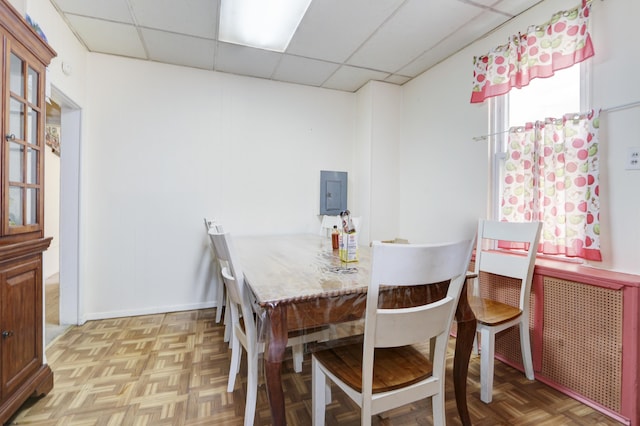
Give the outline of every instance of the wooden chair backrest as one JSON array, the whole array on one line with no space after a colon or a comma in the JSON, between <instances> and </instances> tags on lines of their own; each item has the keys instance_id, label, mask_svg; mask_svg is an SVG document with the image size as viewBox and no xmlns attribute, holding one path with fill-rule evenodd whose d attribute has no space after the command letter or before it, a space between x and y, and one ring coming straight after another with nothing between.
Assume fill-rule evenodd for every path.
<instances>
[{"instance_id":1,"label":"wooden chair backrest","mask_svg":"<svg viewBox=\"0 0 640 426\"><path fill-rule=\"evenodd\" d=\"M519 308L524 311L528 304L535 261L542 226L542 222L534 222L520 223L479 220L475 258L475 272L479 277L480 271L518 279L521 283L519 303ZM522 243L523 250L507 250L496 247L498 241L516 243ZM479 279L475 279L474 294L480 296Z\"/></svg>"}]
</instances>

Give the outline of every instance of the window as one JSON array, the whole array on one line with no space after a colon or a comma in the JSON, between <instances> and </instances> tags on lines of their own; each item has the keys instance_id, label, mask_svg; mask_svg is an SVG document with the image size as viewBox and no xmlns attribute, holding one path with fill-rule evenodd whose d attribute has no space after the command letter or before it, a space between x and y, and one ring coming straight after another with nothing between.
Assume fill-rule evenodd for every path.
<instances>
[{"instance_id":1,"label":"window","mask_svg":"<svg viewBox=\"0 0 640 426\"><path fill-rule=\"evenodd\" d=\"M599 117L596 111L587 111L586 60L595 54L589 32L590 0L583 0L579 5L569 10L556 12L545 24L530 25L526 31L511 36L507 44L492 49L486 54L474 57L471 103L483 102L488 99L490 103L491 167L490 217L500 220L516 222L539 221L543 223L539 252L600 261L599 186L599 144L598 139Z\"/></svg>"},{"instance_id":2,"label":"window","mask_svg":"<svg viewBox=\"0 0 640 426\"><path fill-rule=\"evenodd\" d=\"M567 113L577 113L587 110L588 88L588 64L581 63L562 70L556 71L552 77L534 79L526 86L520 89L513 89L505 95L490 98L489 112L490 116L490 125L489 134L493 136L493 150L491 193L491 209L490 216L496 220L500 219L500 203L503 192L504 173L504 164L507 150L508 130L513 127L523 126L528 122L532 122L550 117L561 117Z\"/></svg>"},{"instance_id":3,"label":"window","mask_svg":"<svg viewBox=\"0 0 640 426\"><path fill-rule=\"evenodd\" d=\"M553 77L535 80L521 90L514 89L492 101L490 109L494 151L492 193L492 215L496 220L519 221L543 221L543 228L539 252L546 254L601 261L599 245L599 191L598 116L594 111L584 112L587 97L585 80L587 63L556 72Z\"/></svg>"}]
</instances>

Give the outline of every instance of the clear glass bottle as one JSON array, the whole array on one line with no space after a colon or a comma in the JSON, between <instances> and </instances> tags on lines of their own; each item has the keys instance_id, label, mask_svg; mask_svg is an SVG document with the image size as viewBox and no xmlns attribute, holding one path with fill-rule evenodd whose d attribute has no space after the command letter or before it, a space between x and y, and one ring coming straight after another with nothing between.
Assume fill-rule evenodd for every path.
<instances>
[{"instance_id":1,"label":"clear glass bottle","mask_svg":"<svg viewBox=\"0 0 640 426\"><path fill-rule=\"evenodd\" d=\"M335 250L339 249L339 233L338 229L336 225L334 225L333 228L331 236L332 240L332 249Z\"/></svg>"}]
</instances>

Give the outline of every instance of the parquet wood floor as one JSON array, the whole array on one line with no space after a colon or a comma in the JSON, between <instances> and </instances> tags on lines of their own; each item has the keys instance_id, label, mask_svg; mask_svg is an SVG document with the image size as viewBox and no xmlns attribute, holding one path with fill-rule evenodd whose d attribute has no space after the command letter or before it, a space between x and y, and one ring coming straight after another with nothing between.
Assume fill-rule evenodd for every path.
<instances>
[{"instance_id":1,"label":"parquet wood floor","mask_svg":"<svg viewBox=\"0 0 640 426\"><path fill-rule=\"evenodd\" d=\"M60 302L59 295L60 291L59 274L57 273L46 279L45 284L45 344L48 346L53 340L64 332L68 326L66 325L61 325L59 319L59 306Z\"/></svg>"},{"instance_id":2,"label":"parquet wood floor","mask_svg":"<svg viewBox=\"0 0 640 426\"><path fill-rule=\"evenodd\" d=\"M93 321L69 329L46 349L48 361L55 374L55 387L48 395L37 400L31 400L10 420L9 425L65 426L117 425L242 425L246 384L246 365L244 361L233 393L226 393L227 375L231 354L223 340L224 327L215 323L215 309L202 310ZM476 426L499 425L618 425L618 423L586 406L536 381L528 382L523 374L497 362L493 403L486 405L479 400L479 359L472 356L470 367L468 397L472 421ZM288 425L311 425L311 363L307 355L301 375L294 373L290 359L285 363L283 379L285 389ZM431 425L430 402L423 401L389 412L386 418L374 417L373 425ZM334 386L333 401L327 408L327 425L359 425L359 410ZM255 425L271 425L265 387L260 384ZM447 419L448 425L459 425L451 379L446 382ZM448 369L452 369L453 339L450 348Z\"/></svg>"}]
</instances>

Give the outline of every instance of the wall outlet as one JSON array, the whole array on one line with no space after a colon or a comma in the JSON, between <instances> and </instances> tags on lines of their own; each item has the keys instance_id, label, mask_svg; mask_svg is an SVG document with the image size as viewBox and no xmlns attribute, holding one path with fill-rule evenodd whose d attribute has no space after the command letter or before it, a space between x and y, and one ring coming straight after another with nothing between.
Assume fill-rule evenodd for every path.
<instances>
[{"instance_id":1,"label":"wall outlet","mask_svg":"<svg viewBox=\"0 0 640 426\"><path fill-rule=\"evenodd\" d=\"M629 147L628 149L626 161L626 170L640 170L640 147Z\"/></svg>"}]
</instances>

